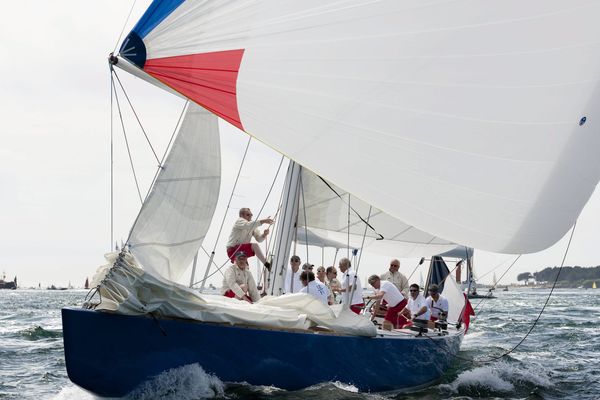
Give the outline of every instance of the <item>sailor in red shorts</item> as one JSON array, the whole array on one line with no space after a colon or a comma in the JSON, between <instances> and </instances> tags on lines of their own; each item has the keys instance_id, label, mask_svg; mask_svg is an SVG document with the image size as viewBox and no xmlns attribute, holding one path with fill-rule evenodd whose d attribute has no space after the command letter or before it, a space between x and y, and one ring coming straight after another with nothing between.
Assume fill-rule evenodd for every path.
<instances>
[{"instance_id":1,"label":"sailor in red shorts","mask_svg":"<svg viewBox=\"0 0 600 400\"><path fill-rule=\"evenodd\" d=\"M377 291L375 295L368 297L369 299L384 300L387 304L387 310L383 324L383 329L388 330L398 327L398 315L407 304L407 300L404 296L392 282L388 281L381 281L380 277L376 275L371 275L368 280L368 283L372 285Z\"/></svg>"},{"instance_id":2,"label":"sailor in red shorts","mask_svg":"<svg viewBox=\"0 0 600 400\"><path fill-rule=\"evenodd\" d=\"M271 266L267 261L258 244L250 242L252 237L259 243L265 240L269 233L269 229L265 229L261 234L258 228L263 224L271 225L274 221L270 218L252 221L253 214L249 208L241 208L239 211L239 218L236 222L233 227L227 243L227 254L233 264L235 261L235 253L242 251L249 257L256 255L258 259L262 262L269 271Z\"/></svg>"},{"instance_id":3,"label":"sailor in red shorts","mask_svg":"<svg viewBox=\"0 0 600 400\"><path fill-rule=\"evenodd\" d=\"M248 269L247 256L242 250L236 253L236 259L235 264L232 265L225 270L221 291L223 295L230 298L234 298L247 301L251 303L256 302L261 299L253 277L251 273Z\"/></svg>"}]
</instances>

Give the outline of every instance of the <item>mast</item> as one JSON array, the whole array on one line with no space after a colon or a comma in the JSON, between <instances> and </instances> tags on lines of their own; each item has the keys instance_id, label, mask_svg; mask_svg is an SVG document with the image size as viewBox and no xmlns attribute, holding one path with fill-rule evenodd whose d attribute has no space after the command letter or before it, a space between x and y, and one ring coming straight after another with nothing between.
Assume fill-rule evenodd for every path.
<instances>
[{"instance_id":1,"label":"mast","mask_svg":"<svg viewBox=\"0 0 600 400\"><path fill-rule=\"evenodd\" d=\"M290 255L290 248L297 222L299 203L301 165L295 162L290 160L285 180L280 215L278 219L277 229L274 237L275 243L272 264L272 269L268 276L267 283L267 293L270 295L279 295L283 294L284 281Z\"/></svg>"}]
</instances>

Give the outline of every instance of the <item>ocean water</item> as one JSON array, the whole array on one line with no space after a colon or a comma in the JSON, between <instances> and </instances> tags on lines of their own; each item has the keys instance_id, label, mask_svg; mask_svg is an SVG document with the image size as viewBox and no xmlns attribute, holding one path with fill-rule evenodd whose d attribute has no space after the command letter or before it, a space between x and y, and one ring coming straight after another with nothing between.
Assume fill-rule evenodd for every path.
<instances>
[{"instance_id":1,"label":"ocean water","mask_svg":"<svg viewBox=\"0 0 600 400\"><path fill-rule=\"evenodd\" d=\"M437 384L414 392L361 393L353 387L342 382L327 382L298 391L285 391L275 387L253 386L247 384L222 382L219 378L208 374L196 364L169 371L144 384L127 397L131 399L189 399L214 398L241 399L465 399L600 399L600 290L564 289L555 291L544 314L527 339L512 353L500 359L490 360L507 352L524 337L545 301L550 290L522 289L496 293L498 299L472 301L477 312L455 364ZM67 377L64 360L60 314L60 307L81 305L87 291L0 290L0 399L96 399L96 397L72 384Z\"/></svg>"}]
</instances>

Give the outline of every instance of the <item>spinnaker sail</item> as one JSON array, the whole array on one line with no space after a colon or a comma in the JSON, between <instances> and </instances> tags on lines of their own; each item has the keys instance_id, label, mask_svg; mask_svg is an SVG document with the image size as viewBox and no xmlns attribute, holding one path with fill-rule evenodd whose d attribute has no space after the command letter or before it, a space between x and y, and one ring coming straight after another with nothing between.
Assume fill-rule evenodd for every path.
<instances>
[{"instance_id":1,"label":"spinnaker sail","mask_svg":"<svg viewBox=\"0 0 600 400\"><path fill-rule=\"evenodd\" d=\"M120 53L143 71L360 199L418 229L454 242L486 250L507 253L535 252L554 244L573 224L600 179L600 160L595 153L600 144L597 123L600 118L600 47L593 38L600 36L600 3L588 0L570 2L538 0L527 2L497 0L486 2L361 1L325 2L318 0L287 2L277 0L247 1L154 1L122 45Z\"/></svg>"}]
</instances>

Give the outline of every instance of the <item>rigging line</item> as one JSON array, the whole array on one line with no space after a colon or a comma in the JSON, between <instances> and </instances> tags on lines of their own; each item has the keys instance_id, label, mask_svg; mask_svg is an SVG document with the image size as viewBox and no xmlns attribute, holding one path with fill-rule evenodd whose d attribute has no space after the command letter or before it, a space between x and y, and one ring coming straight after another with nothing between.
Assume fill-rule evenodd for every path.
<instances>
[{"instance_id":1,"label":"rigging line","mask_svg":"<svg viewBox=\"0 0 600 400\"><path fill-rule=\"evenodd\" d=\"M119 101L118 96L116 90L116 86L114 89L115 97L116 102L122 127L124 137L131 167L140 202L143 205L143 201L137 177L135 170L133 161L128 140L122 115ZM112 86L114 87L114 81Z\"/></svg>"},{"instance_id":2,"label":"rigging line","mask_svg":"<svg viewBox=\"0 0 600 400\"><path fill-rule=\"evenodd\" d=\"M522 339L513 347L509 350L502 354L498 356L482 360L470 360L462 358L457 355L454 356L462 360L469 361L473 363L488 363L502 358L508 355L517 349L527 338L533 330L539 321L552 295L558 281L559 277L564 265L566 258L568 254L577 223L576 220L572 228L568 243L559 269L553 284L550 292L540 312L528 331Z\"/></svg>"},{"instance_id":3,"label":"rigging line","mask_svg":"<svg viewBox=\"0 0 600 400\"><path fill-rule=\"evenodd\" d=\"M216 247L222 231L226 217L230 208L231 202L242 170L248 151L252 138L252 136L249 136L246 146L235 181L232 189L230 195L226 208L217 236L212 252L215 253Z\"/></svg>"},{"instance_id":4,"label":"rigging line","mask_svg":"<svg viewBox=\"0 0 600 400\"><path fill-rule=\"evenodd\" d=\"M274 220L277 221L280 212L283 205L283 200L284 192L282 189L280 196L280 198L278 202L278 207L274 215ZM270 253L272 257L275 249L276 241L277 240L271 240L270 245Z\"/></svg>"},{"instance_id":5,"label":"rigging line","mask_svg":"<svg viewBox=\"0 0 600 400\"><path fill-rule=\"evenodd\" d=\"M505 270L498 280L498 282L494 285L492 287L489 291L491 294L491 291L495 289L497 285L511 268L514 266L521 256L522 255L518 255L511 265ZM479 301L477 305L475 306L474 311L475 312L485 299L486 298L484 298ZM482 307L479 311L480 313L483 308L483 305Z\"/></svg>"},{"instance_id":6,"label":"rigging line","mask_svg":"<svg viewBox=\"0 0 600 400\"><path fill-rule=\"evenodd\" d=\"M275 248L277 240L273 239L268 242L269 244L267 247L267 253L265 257L268 259L271 257L271 262L274 254ZM276 221L282 206L284 192L282 189L281 193L280 198L278 202L278 207L274 215L273 220ZM270 273L264 276L265 281L263 287L265 293L267 288L270 281ZM259 280L263 279L263 273L264 269L261 269L259 276ZM272 230L274 231L277 229L275 228ZM275 225L278 222L274 222Z\"/></svg>"},{"instance_id":7,"label":"rigging line","mask_svg":"<svg viewBox=\"0 0 600 400\"><path fill-rule=\"evenodd\" d=\"M356 266L354 279L354 283L352 287L352 291L349 299L349 303L351 303L351 300L356 289L356 283L358 276L358 271L363 252L362 250L364 245L364 241L365 241L368 224L369 219L370 219L372 208L372 206L370 206L368 215L367 220L365 224L365 228L361 245L361 249L359 257ZM361 292L361 296L362 298L362 294Z\"/></svg>"},{"instance_id":8,"label":"rigging line","mask_svg":"<svg viewBox=\"0 0 600 400\"><path fill-rule=\"evenodd\" d=\"M114 79L112 73L113 67L109 62L110 80L111 85L110 90L110 242L109 251L112 251L112 246L114 235L114 157L113 153L114 123L114 107L113 103L114 93Z\"/></svg>"},{"instance_id":9,"label":"rigging line","mask_svg":"<svg viewBox=\"0 0 600 400\"><path fill-rule=\"evenodd\" d=\"M155 158L160 167L162 165L156 153L155 149L154 149L150 140L134 108L115 70L113 70L113 72L120 86L122 91L125 96L130 107L138 123Z\"/></svg>"},{"instance_id":10,"label":"rigging line","mask_svg":"<svg viewBox=\"0 0 600 400\"><path fill-rule=\"evenodd\" d=\"M305 237L306 259L307 264L309 261L309 246L308 239L307 220L306 209L305 196L302 177L301 173L299 177L300 183L300 190L302 197L303 212L304 220L304 231Z\"/></svg>"},{"instance_id":11,"label":"rigging line","mask_svg":"<svg viewBox=\"0 0 600 400\"><path fill-rule=\"evenodd\" d=\"M268 191L265 199L257 215L257 219L259 219L262 212L269 198L273 188L276 182L281 169L282 163L283 165L284 156L282 156L277 170L274 178ZM237 176L236 180L237 185L237 177L238 179L240 174L243 161ZM247 152L250 141L252 137L249 137L249 141L247 146L246 151ZM222 264L221 268L228 262L226 261ZM232 191L230 202L233 195L234 191ZM217 239L220 235L221 230L220 229ZM213 251L214 252L216 248L216 243ZM221 226L222 229L224 221ZM245 159L246 152L244 156ZM207 251L203 249L205 252ZM228 206L229 208L229 203Z\"/></svg>"},{"instance_id":12,"label":"rigging line","mask_svg":"<svg viewBox=\"0 0 600 400\"><path fill-rule=\"evenodd\" d=\"M169 149L177 131L184 114L188 101L186 100L183 108L169 142L166 147L163 155L163 159L161 160L160 164L156 170L155 174L144 198L144 202L142 203L142 207L139 211L129 231L128 236L126 241L126 245L129 244L129 240L140 217L142 212L143 205L145 201L148 197L158 177L159 173L163 168L162 163L165 159L169 151Z\"/></svg>"},{"instance_id":13,"label":"rigging line","mask_svg":"<svg viewBox=\"0 0 600 400\"><path fill-rule=\"evenodd\" d=\"M280 162L275 175L271 183L271 185L267 193L264 201L261 207L258 212L256 220L260 219L260 217L264 209L274 187L280 172L285 156L282 155ZM268 255L269 254L265 255L265 259L267 260ZM264 272L264 265L262 269L261 270L261 274L263 270ZM251 240L251 238L248 239Z\"/></svg>"},{"instance_id":14,"label":"rigging line","mask_svg":"<svg viewBox=\"0 0 600 400\"><path fill-rule=\"evenodd\" d=\"M416 271L420 266L422 263L420 258L418 265L417 263L417 265L413 270L407 279L407 281L410 281L411 277L413 276Z\"/></svg>"},{"instance_id":15,"label":"rigging line","mask_svg":"<svg viewBox=\"0 0 600 400\"><path fill-rule=\"evenodd\" d=\"M362 216L355 209L351 208L349 203L348 201L348 206L357 216L359 218L365 223L366 223L369 228L371 228L375 234L379 236L380 237L375 240L383 240L384 236L377 232L375 228L366 222ZM320 176L317 175L320 180L333 192L340 198L343 203L344 201L341 195L324 179ZM350 196L350 194L348 191L348 195Z\"/></svg>"},{"instance_id":16,"label":"rigging line","mask_svg":"<svg viewBox=\"0 0 600 400\"><path fill-rule=\"evenodd\" d=\"M523 343L533 330L537 324L543 313L552 295L558 281L559 277L564 265L569 250L576 227L577 221L575 221L569 239L561 264L550 292L539 314L535 320L531 327L525 336L511 349L507 352L499 356L495 357L490 360L486 360L486 362L494 361L503 357L509 354L515 350Z\"/></svg>"},{"instance_id":17,"label":"rigging line","mask_svg":"<svg viewBox=\"0 0 600 400\"><path fill-rule=\"evenodd\" d=\"M348 193L348 206L347 221L348 225L347 230L347 257L349 260L350 256L350 216L351 204L350 206L351 196L349 192Z\"/></svg>"},{"instance_id":18,"label":"rigging line","mask_svg":"<svg viewBox=\"0 0 600 400\"><path fill-rule=\"evenodd\" d=\"M113 53L115 52L122 37L125 29L130 18L134 8L137 1L138 0L134 0L129 12L129 13L123 25L123 27L120 33L114 48Z\"/></svg>"},{"instance_id":19,"label":"rigging line","mask_svg":"<svg viewBox=\"0 0 600 400\"><path fill-rule=\"evenodd\" d=\"M252 138L252 136L249 136L241 162L230 195L219 229L211 254L214 255L216 250L217 245L225 222L236 187L245 161ZM203 279L197 282L192 284L192 287L198 283L203 283L210 277L215 273L208 275ZM229 258L219 267L214 261L214 256L213 258L213 262L217 268L218 272L226 264ZM201 247L205 252L210 259L211 257L202 246ZM210 261L208 267L206 268L210 268ZM233 253L237 252L237 250Z\"/></svg>"},{"instance_id":20,"label":"rigging line","mask_svg":"<svg viewBox=\"0 0 600 400\"><path fill-rule=\"evenodd\" d=\"M496 266L492 269L484 274L478 277L480 278L477 279L481 279L486 276L493 272L508 261L508 259L501 262Z\"/></svg>"},{"instance_id":21,"label":"rigging line","mask_svg":"<svg viewBox=\"0 0 600 400\"><path fill-rule=\"evenodd\" d=\"M163 168L164 163L170 149L170 147L175 137L181 122L185 113L186 108L189 102L190 101L186 100L177 122L166 147L154 176L146 194L144 199L147 199L153 187L160 172Z\"/></svg>"},{"instance_id":22,"label":"rigging line","mask_svg":"<svg viewBox=\"0 0 600 400\"><path fill-rule=\"evenodd\" d=\"M192 287L200 283L201 283L211 277L218 272L219 272L224 276L223 272L221 271L223 267L227 264L227 260L222 264L219 266L213 259L212 263L217 269L212 273L205 278L193 283ZM207 251L203 246L200 246L200 250L201 248L210 259L210 255Z\"/></svg>"}]
</instances>

